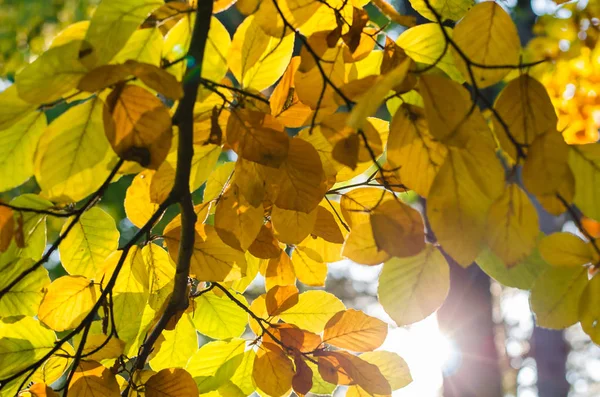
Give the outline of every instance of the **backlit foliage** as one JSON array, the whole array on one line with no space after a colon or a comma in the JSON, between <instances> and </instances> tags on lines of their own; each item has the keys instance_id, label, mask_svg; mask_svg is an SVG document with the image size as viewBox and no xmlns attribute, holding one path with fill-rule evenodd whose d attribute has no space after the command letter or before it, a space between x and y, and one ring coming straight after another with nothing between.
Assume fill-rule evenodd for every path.
<instances>
[{"instance_id":1,"label":"backlit foliage","mask_svg":"<svg viewBox=\"0 0 600 397\"><path fill-rule=\"evenodd\" d=\"M411 5L428 21L420 25L382 0L232 0L164 2L160 0L101 0L90 21L67 26L36 60L21 69L12 86L0 94L0 191L8 191L34 178L36 187L0 204L0 383L2 395L146 396L273 396L331 394L337 385L348 386L347 396L387 396L412 382L406 362L396 354L378 350L386 338L389 324L345 305L324 289L328 264L345 258L367 266L384 264L379 281L379 301L398 327L414 323L436 312L449 290L449 263L478 266L505 285L531 290L531 304L540 326L560 329L579 322L595 342L600 342L600 285L594 271L600 266L600 243L596 241L600 209L599 83L598 2L591 0L585 9L570 3L572 19L540 18L535 38L523 49L510 13L493 0L475 4L468 0L411 0ZM123 203L128 220L138 228L133 236L121 236L114 219L98 205L112 183L128 175L131 180ZM569 214L581 232L542 235L537 222L540 213ZM246 16L231 36L218 16L232 6ZM43 265L57 252L66 275L51 280ZM264 279L264 293L251 300L243 294L259 273ZM47 242L46 225L49 220L63 224L57 239ZM178 206L179 214L156 226L169 208ZM385 32L399 25L406 28L395 40ZM494 102L481 89L494 86L499 92ZM55 119L46 114L57 105L67 109ZM390 23L380 27L372 20L374 12ZM211 340L199 347L198 332Z\"/></svg>"}]
</instances>

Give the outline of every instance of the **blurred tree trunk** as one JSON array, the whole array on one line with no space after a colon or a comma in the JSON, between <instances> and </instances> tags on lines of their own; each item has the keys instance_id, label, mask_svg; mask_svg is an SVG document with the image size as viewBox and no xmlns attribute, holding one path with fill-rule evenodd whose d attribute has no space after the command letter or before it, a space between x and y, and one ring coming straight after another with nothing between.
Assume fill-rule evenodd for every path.
<instances>
[{"instance_id":1,"label":"blurred tree trunk","mask_svg":"<svg viewBox=\"0 0 600 397\"><path fill-rule=\"evenodd\" d=\"M490 292L490 281L488 276L475 265L465 269L455 263L451 263L451 286L447 300L438 312L438 319L441 331L451 339L460 353L456 368L449 368L449 373L444 374L444 397L503 397L502 377L499 362L499 356L495 346L494 323L492 317L492 296Z\"/></svg>"},{"instance_id":2,"label":"blurred tree trunk","mask_svg":"<svg viewBox=\"0 0 600 397\"><path fill-rule=\"evenodd\" d=\"M570 385L566 378L566 362L569 349L564 339L562 331L546 329L535 326L533 333L531 342L532 346L531 356L535 359L537 367L538 377L537 384L539 396L548 397L566 397L570 389Z\"/></svg>"}]
</instances>

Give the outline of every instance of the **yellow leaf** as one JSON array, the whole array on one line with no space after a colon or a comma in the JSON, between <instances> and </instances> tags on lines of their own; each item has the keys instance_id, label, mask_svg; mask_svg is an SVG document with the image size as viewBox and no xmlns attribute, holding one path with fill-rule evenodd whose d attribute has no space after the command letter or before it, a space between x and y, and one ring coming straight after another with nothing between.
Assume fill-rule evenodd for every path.
<instances>
[{"instance_id":1,"label":"yellow leaf","mask_svg":"<svg viewBox=\"0 0 600 397\"><path fill-rule=\"evenodd\" d=\"M284 321L295 325L302 329L313 332L318 333L324 330L326 323L338 312L345 309L344 304L334 295L325 291L315 290L311 290L300 294L298 304L285 311L280 314L280 318Z\"/></svg>"},{"instance_id":2,"label":"yellow leaf","mask_svg":"<svg viewBox=\"0 0 600 397\"><path fill-rule=\"evenodd\" d=\"M473 6L474 2L473 0L430 0L429 4L442 18L442 20L450 20L457 21L462 18L469 9ZM421 15L430 20L435 22L436 20L434 13L429 8L425 0L410 0L411 6Z\"/></svg>"},{"instance_id":3,"label":"yellow leaf","mask_svg":"<svg viewBox=\"0 0 600 397\"><path fill-rule=\"evenodd\" d=\"M569 147L565 142L560 132L552 130L542 135L538 135L530 146L527 157L524 164L522 173L523 183L527 190L534 195L539 196L555 194L561 186L570 171L568 163Z\"/></svg>"},{"instance_id":4,"label":"yellow leaf","mask_svg":"<svg viewBox=\"0 0 600 397\"><path fill-rule=\"evenodd\" d=\"M391 388L389 383L376 366L367 362L356 356L344 351L320 351L318 354L318 363L319 371L324 380L333 384L348 385L357 384L371 394L388 395L391 393Z\"/></svg>"},{"instance_id":5,"label":"yellow leaf","mask_svg":"<svg viewBox=\"0 0 600 397\"><path fill-rule=\"evenodd\" d=\"M115 359L121 355L124 351L125 343L116 337L102 334L93 334L88 336L85 342L85 346L82 352L86 360L99 361L97 362L108 359ZM74 343L81 343L80 337L74 338L79 341Z\"/></svg>"},{"instance_id":6,"label":"yellow leaf","mask_svg":"<svg viewBox=\"0 0 600 397\"><path fill-rule=\"evenodd\" d=\"M544 86L538 81L526 73L511 81L500 93L495 101L494 108L509 129L510 134L517 143L529 147L537 136L550 132L554 132L557 127L557 117L549 96ZM517 150L503 126L496 117L492 117L495 133L503 150L513 159L517 159Z\"/></svg>"},{"instance_id":7,"label":"yellow leaf","mask_svg":"<svg viewBox=\"0 0 600 397\"><path fill-rule=\"evenodd\" d=\"M536 210L525 192L515 184L510 184L499 198L491 205L487 218L487 230L485 235L488 246L498 257L504 261L507 267L512 267L531 253L536 244L539 233L538 218Z\"/></svg>"},{"instance_id":8,"label":"yellow leaf","mask_svg":"<svg viewBox=\"0 0 600 397\"><path fill-rule=\"evenodd\" d=\"M343 256L357 263L367 265L378 265L391 257L389 253L379 248L375 239L372 226L370 222L354 225L347 237L342 249L342 256Z\"/></svg>"},{"instance_id":9,"label":"yellow leaf","mask_svg":"<svg viewBox=\"0 0 600 397\"><path fill-rule=\"evenodd\" d=\"M76 396L87 397L116 397L120 396L120 390L114 374L109 369L94 361L81 361L74 372L71 382L68 387L69 392Z\"/></svg>"},{"instance_id":10,"label":"yellow leaf","mask_svg":"<svg viewBox=\"0 0 600 397\"><path fill-rule=\"evenodd\" d=\"M227 141L232 148L237 154L245 159L264 165L275 168L279 167L286 158L290 144L290 140L284 130L284 126L272 116L264 113L242 109L233 111L229 119L227 127Z\"/></svg>"},{"instance_id":11,"label":"yellow leaf","mask_svg":"<svg viewBox=\"0 0 600 397\"><path fill-rule=\"evenodd\" d=\"M244 254L226 244L221 240L213 227L205 225L206 238L204 241L197 233L192 257L190 272L196 279L203 281L231 281L241 278L245 272L246 266L246 262ZM167 244L170 256L176 260L179 251L180 227L177 227L165 235L165 240Z\"/></svg>"},{"instance_id":12,"label":"yellow leaf","mask_svg":"<svg viewBox=\"0 0 600 397\"><path fill-rule=\"evenodd\" d=\"M65 343L56 353L43 363L42 363L31 377L30 381L37 382L42 382L47 384L51 384L58 380L70 367L72 359L71 358L76 354L71 344Z\"/></svg>"},{"instance_id":13,"label":"yellow leaf","mask_svg":"<svg viewBox=\"0 0 600 397\"><path fill-rule=\"evenodd\" d=\"M85 41L81 48L80 56L88 68L108 63L126 44L131 36L142 22L149 16L151 12L163 5L163 1L155 0L132 0L125 3L117 0L104 0L95 10L85 37Z\"/></svg>"},{"instance_id":14,"label":"yellow leaf","mask_svg":"<svg viewBox=\"0 0 600 397\"><path fill-rule=\"evenodd\" d=\"M0 93L0 131L3 131L9 128L35 109L36 106L21 99L18 93L17 86L13 84Z\"/></svg>"},{"instance_id":15,"label":"yellow leaf","mask_svg":"<svg viewBox=\"0 0 600 397\"><path fill-rule=\"evenodd\" d=\"M206 79L213 81L218 82L225 76L228 70L228 55L231 44L231 38L229 33L223 24L217 18L213 16L210 23L210 27L203 59L202 70L201 76Z\"/></svg>"},{"instance_id":16,"label":"yellow leaf","mask_svg":"<svg viewBox=\"0 0 600 397\"><path fill-rule=\"evenodd\" d=\"M41 257L46 247L46 215L42 215L32 212L24 212L17 215L15 229L14 237L6 252L0 255L0 267L11 265L12 261L17 258L31 258L36 260ZM51 202L44 199L37 195L31 194L23 194L10 201L10 204L19 207L41 210L46 210L54 206ZM16 240L22 237L24 239L17 244Z\"/></svg>"},{"instance_id":17,"label":"yellow leaf","mask_svg":"<svg viewBox=\"0 0 600 397\"><path fill-rule=\"evenodd\" d=\"M202 394L217 389L231 379L242 362L244 357L245 340L238 338L234 338L228 341L218 341L210 342L202 346L190 359L187 364L185 369L192 375L198 387L198 391Z\"/></svg>"},{"instance_id":18,"label":"yellow leaf","mask_svg":"<svg viewBox=\"0 0 600 397\"><path fill-rule=\"evenodd\" d=\"M218 198L231 178L237 163L229 162L221 165L214 170L207 179L204 191L203 202L206 203ZM244 195L253 205L257 205L245 195ZM262 204L262 196L259 202Z\"/></svg>"},{"instance_id":19,"label":"yellow leaf","mask_svg":"<svg viewBox=\"0 0 600 397\"><path fill-rule=\"evenodd\" d=\"M252 380L252 372L256 355L256 354L253 350L249 350L244 353L243 359L241 363L232 377L230 381L234 384L243 392L245 396L252 394L255 390L255 386Z\"/></svg>"},{"instance_id":20,"label":"yellow leaf","mask_svg":"<svg viewBox=\"0 0 600 397\"><path fill-rule=\"evenodd\" d=\"M351 190L347 192L343 193L340 201L341 213L344 219L350 228L366 223L370 222L370 213L379 205L388 200L393 199L394 196L387 190L374 187L364 187Z\"/></svg>"},{"instance_id":21,"label":"yellow leaf","mask_svg":"<svg viewBox=\"0 0 600 397\"><path fill-rule=\"evenodd\" d=\"M445 73L454 80L460 82L464 82L464 78L456 66L455 60L449 50L446 49L445 38L440 26L436 23L426 23L406 29L396 40L396 44L403 49L408 56L416 62L428 65L434 65ZM453 31L450 27L443 27L451 38Z\"/></svg>"},{"instance_id":22,"label":"yellow leaf","mask_svg":"<svg viewBox=\"0 0 600 397\"><path fill-rule=\"evenodd\" d=\"M300 64L300 57L297 56L292 58L285 72L277 86L273 91L269 99L271 114L282 123L285 127L297 128L309 124L312 111L309 107L301 102L296 91L295 82L295 76Z\"/></svg>"},{"instance_id":23,"label":"yellow leaf","mask_svg":"<svg viewBox=\"0 0 600 397\"><path fill-rule=\"evenodd\" d=\"M156 353L149 363L153 370L160 371L167 368L176 367L184 368L189 359L198 349L198 337L195 329L189 314L185 313L181 318L173 330L167 330L163 331L162 335L164 339Z\"/></svg>"},{"instance_id":24,"label":"yellow leaf","mask_svg":"<svg viewBox=\"0 0 600 397\"><path fill-rule=\"evenodd\" d=\"M536 281L531 291L530 300L531 308L536 317L536 324L542 327L556 329L562 329L570 326L574 324L578 321L578 309L581 296L588 283L587 270L585 267L553 267L545 271Z\"/></svg>"},{"instance_id":25,"label":"yellow leaf","mask_svg":"<svg viewBox=\"0 0 600 397\"><path fill-rule=\"evenodd\" d=\"M429 195L427 205L427 215L437 239L450 256L463 266L468 266L475 258L480 251L486 234L486 217L491 204L502 194L504 183L504 170L495 156L494 150L481 141L472 142L466 149L451 147L445 161L433 182Z\"/></svg>"},{"instance_id":26,"label":"yellow leaf","mask_svg":"<svg viewBox=\"0 0 600 397\"><path fill-rule=\"evenodd\" d=\"M390 90L402 84L406 77L409 69L412 63L407 59L391 71L386 74L372 86L368 90L359 100L356 105L352 110L347 122L348 126L355 129L362 128L368 116L372 116L383 103Z\"/></svg>"},{"instance_id":27,"label":"yellow leaf","mask_svg":"<svg viewBox=\"0 0 600 397\"><path fill-rule=\"evenodd\" d=\"M62 331L71 329L77 327L80 323L88 314L96 302L98 295L97 289L89 279L81 276L64 276L55 280L49 285L40 305L38 312L38 318L46 325L56 331Z\"/></svg>"},{"instance_id":28,"label":"yellow leaf","mask_svg":"<svg viewBox=\"0 0 600 397\"><path fill-rule=\"evenodd\" d=\"M541 240L539 247L540 252L543 258L549 263L554 266L578 267L586 264L590 262L594 264L599 260L598 256L593 247L592 243L586 242L571 233L563 232L558 232L550 235Z\"/></svg>"},{"instance_id":29,"label":"yellow leaf","mask_svg":"<svg viewBox=\"0 0 600 397\"><path fill-rule=\"evenodd\" d=\"M329 49L325 41L325 37L321 37L323 43L313 43L314 40L318 40L319 36L317 33L313 38L309 38L309 43L313 48L318 45L328 49L320 57L322 61L321 66L330 83L328 83L324 80L320 70L314 62L314 58L308 51L303 48L301 52L302 61L295 76L295 87L301 102L309 106L314 110L318 109L326 109L331 107L338 108L335 98L335 92L331 85L338 87L342 87L346 82L343 55L343 47L339 46ZM326 34L320 36L326 36L327 32L321 32ZM307 62L309 66L302 65Z\"/></svg>"},{"instance_id":30,"label":"yellow leaf","mask_svg":"<svg viewBox=\"0 0 600 397\"><path fill-rule=\"evenodd\" d=\"M423 220L419 212L407 205L398 200L389 200L375 207L371 215L370 220L374 239L379 250L385 251L392 256L403 257L417 255L425 246L425 237Z\"/></svg>"},{"instance_id":31,"label":"yellow leaf","mask_svg":"<svg viewBox=\"0 0 600 397\"><path fill-rule=\"evenodd\" d=\"M3 378L13 375L39 360L53 348L56 340L55 333L51 330L45 327L37 320L31 317L24 317L14 322L8 322L5 320L0 320L0 360L3 364L0 368L0 376Z\"/></svg>"},{"instance_id":32,"label":"yellow leaf","mask_svg":"<svg viewBox=\"0 0 600 397\"><path fill-rule=\"evenodd\" d=\"M575 195L574 202L583 212L587 216L596 220L600 220L600 145L596 144L590 144L586 145L571 146L571 151L569 157L569 164L575 176Z\"/></svg>"},{"instance_id":33,"label":"yellow leaf","mask_svg":"<svg viewBox=\"0 0 600 397\"><path fill-rule=\"evenodd\" d=\"M34 157L38 142L43 132L47 127L46 118L43 112L34 111L30 113L18 118L21 119L8 128L0 131L0 172L3 176L0 182L0 191L5 191L21 184L29 179L34 173ZM0 107L3 99L0 95Z\"/></svg>"},{"instance_id":34,"label":"yellow leaf","mask_svg":"<svg viewBox=\"0 0 600 397\"><path fill-rule=\"evenodd\" d=\"M225 339L239 337L243 334L247 323L247 313L234 302L224 295L220 296L211 291L202 295L194 300L194 310L192 317L195 328L201 333L213 339ZM239 300L248 306L245 297L232 291L229 291Z\"/></svg>"},{"instance_id":35,"label":"yellow leaf","mask_svg":"<svg viewBox=\"0 0 600 397\"><path fill-rule=\"evenodd\" d=\"M387 324L376 318L367 315L361 311L351 309L336 313L327 323L323 335L323 342L342 348L359 352L373 350L381 346L387 336L388 328Z\"/></svg>"},{"instance_id":36,"label":"yellow leaf","mask_svg":"<svg viewBox=\"0 0 600 397\"><path fill-rule=\"evenodd\" d=\"M259 91L263 90L275 83L283 74L291 59L294 43L294 35L288 35L284 37L271 37L264 32L256 21L254 16L248 16L238 27L233 37L227 60L230 69L243 88Z\"/></svg>"},{"instance_id":37,"label":"yellow leaf","mask_svg":"<svg viewBox=\"0 0 600 397\"><path fill-rule=\"evenodd\" d=\"M280 168L279 190L274 204L282 209L293 210L308 213L314 210L323 198L328 188L325 178L320 158L315 148L307 142L299 138L290 139L289 149L287 157Z\"/></svg>"},{"instance_id":38,"label":"yellow leaf","mask_svg":"<svg viewBox=\"0 0 600 397\"><path fill-rule=\"evenodd\" d=\"M194 397L198 396L198 391L193 378L187 371L181 368L165 368L149 378L145 385L145 393L147 397Z\"/></svg>"},{"instance_id":39,"label":"yellow leaf","mask_svg":"<svg viewBox=\"0 0 600 397\"><path fill-rule=\"evenodd\" d=\"M406 186L412 189L423 197L427 198L432 183L446 157L447 148L436 140L429 131L422 108L414 107L409 105L400 107L394 115L390 127L390 133L387 145L387 159L392 169L397 169L401 182Z\"/></svg>"},{"instance_id":40,"label":"yellow leaf","mask_svg":"<svg viewBox=\"0 0 600 397\"><path fill-rule=\"evenodd\" d=\"M264 210L262 206L254 207L240 193L238 185L232 184L222 195L216 205L214 224L216 232L223 241L230 246L241 251L246 251L258 235L263 224L263 216Z\"/></svg>"},{"instance_id":41,"label":"yellow leaf","mask_svg":"<svg viewBox=\"0 0 600 397\"><path fill-rule=\"evenodd\" d=\"M399 326L406 325L422 320L439 308L444 301L448 293L450 285L449 272L449 267L445 259L438 249L432 245L427 245L426 249L417 255L407 258L393 258L384 263L383 269L379 279L379 285L378 292L379 300L385 310Z\"/></svg>"},{"instance_id":42,"label":"yellow leaf","mask_svg":"<svg viewBox=\"0 0 600 397\"><path fill-rule=\"evenodd\" d=\"M254 363L252 377L257 387L268 395L274 397L280 397L288 394L292 384L292 379L294 375L294 366L292 360L290 360L282 349L277 345L263 342L257 353Z\"/></svg>"},{"instance_id":43,"label":"yellow leaf","mask_svg":"<svg viewBox=\"0 0 600 397\"><path fill-rule=\"evenodd\" d=\"M266 305L266 294L263 294L254 299L249 308L257 317L262 318L269 321L273 323L277 323L279 321L279 317L275 316L269 316L268 311ZM252 316L248 315L248 322L251 330L258 336L263 336L263 330L260 324L265 325L255 320Z\"/></svg>"},{"instance_id":44,"label":"yellow leaf","mask_svg":"<svg viewBox=\"0 0 600 397\"><path fill-rule=\"evenodd\" d=\"M475 5L456 26L454 30L453 39L463 53L473 62L484 67L473 67L472 71L475 81L472 81L465 62L454 48L452 49L458 67L469 82L482 88L492 85L500 81L509 72L511 68L484 68L503 65L519 65L520 39L516 27L508 13L497 3L493 1L487 1Z\"/></svg>"},{"instance_id":45,"label":"yellow leaf","mask_svg":"<svg viewBox=\"0 0 600 397\"><path fill-rule=\"evenodd\" d=\"M271 213L271 219L277 239L283 243L293 245L301 243L312 231L316 223L318 210L316 208L309 213L291 210L282 209L277 206L274 206Z\"/></svg>"},{"instance_id":46,"label":"yellow leaf","mask_svg":"<svg viewBox=\"0 0 600 397\"><path fill-rule=\"evenodd\" d=\"M600 318L600 307L597 303L600 296L600 277L594 277L587 285L581 296L579 304L579 314L578 318L585 333L588 334L594 343L598 343L600 340L600 329L598 325Z\"/></svg>"},{"instance_id":47,"label":"yellow leaf","mask_svg":"<svg viewBox=\"0 0 600 397\"><path fill-rule=\"evenodd\" d=\"M324 286L327 275L327 266L323 257L318 252L311 248L304 246L297 246L293 254L293 258L292 263L295 275L299 281L308 286ZM313 240L313 237L309 236L307 239ZM340 246L336 244L339 253ZM326 242L324 244L334 245ZM306 238L303 243L303 245L306 241Z\"/></svg>"},{"instance_id":48,"label":"yellow leaf","mask_svg":"<svg viewBox=\"0 0 600 397\"><path fill-rule=\"evenodd\" d=\"M298 290L295 285L281 286L278 285L268 290L265 299L267 313L271 316L277 315L281 312L286 310L298 303Z\"/></svg>"},{"instance_id":49,"label":"yellow leaf","mask_svg":"<svg viewBox=\"0 0 600 397\"><path fill-rule=\"evenodd\" d=\"M103 118L104 103L99 98L95 98L71 108L64 113L51 123L40 139L36 154L35 167L35 177L42 189L43 194L50 199L66 202L79 201L98 189L110 173L111 163L115 158L105 134L105 122Z\"/></svg>"},{"instance_id":50,"label":"yellow leaf","mask_svg":"<svg viewBox=\"0 0 600 397\"><path fill-rule=\"evenodd\" d=\"M140 229L147 222L158 209L159 204L153 202L150 198L150 189L154 173L152 170L147 170L136 175L126 192L124 203L125 211L128 219L136 226Z\"/></svg>"},{"instance_id":51,"label":"yellow leaf","mask_svg":"<svg viewBox=\"0 0 600 397\"><path fill-rule=\"evenodd\" d=\"M467 90L458 83L447 78L435 75L421 75L419 82L420 92L423 96L425 107L425 113L428 123L430 133L436 138L446 144L461 147L465 147L472 136L483 142L493 144L492 135L478 107L473 104Z\"/></svg>"},{"instance_id":52,"label":"yellow leaf","mask_svg":"<svg viewBox=\"0 0 600 397\"><path fill-rule=\"evenodd\" d=\"M135 85L118 85L107 98L105 112L105 119L106 135L115 152L123 159L137 162L142 166L156 170L165 159L170 149L172 137L171 117L168 110L158 98L143 88Z\"/></svg>"},{"instance_id":53,"label":"yellow leaf","mask_svg":"<svg viewBox=\"0 0 600 397\"><path fill-rule=\"evenodd\" d=\"M141 249L134 247L129 252L124 262L113 289L113 315L120 339L126 343L125 352L128 356L137 351L140 344L144 340L144 336L154 317L154 312L145 312L147 306L149 294L149 281L148 270ZM104 286L112 276L116 266L122 255L122 251L116 251L105 260L103 274L95 277L97 281L103 280ZM142 341L138 339L140 333Z\"/></svg>"},{"instance_id":54,"label":"yellow leaf","mask_svg":"<svg viewBox=\"0 0 600 397\"><path fill-rule=\"evenodd\" d=\"M126 44L112 60L111 63L121 63L129 60L133 60L150 64L160 67L162 48L163 50L163 37L158 27L150 28L138 29L130 36Z\"/></svg>"},{"instance_id":55,"label":"yellow leaf","mask_svg":"<svg viewBox=\"0 0 600 397\"><path fill-rule=\"evenodd\" d=\"M47 272L43 267L39 267L22 280L5 293L0 301L0 317L6 317L24 315L35 315L38 311L39 306L44 294L44 288L51 283ZM4 289L24 271L32 267L34 261L28 258L7 263L5 266L0 266L0 272L2 276L0 283L0 289Z\"/></svg>"},{"instance_id":56,"label":"yellow leaf","mask_svg":"<svg viewBox=\"0 0 600 397\"><path fill-rule=\"evenodd\" d=\"M291 259L285 251L281 250L279 257L270 259L267 264L266 268L264 272L266 289L269 290L276 285L291 285L295 283L296 279L293 265Z\"/></svg>"},{"instance_id":57,"label":"yellow leaf","mask_svg":"<svg viewBox=\"0 0 600 397\"><path fill-rule=\"evenodd\" d=\"M81 41L75 40L67 43L63 45L51 48L45 52L32 63L28 65L17 74L15 84L20 98L32 104L39 104L52 102L60 98L74 88L75 88L80 78L85 74L86 70L84 66L79 62L78 55L81 44Z\"/></svg>"},{"instance_id":58,"label":"yellow leaf","mask_svg":"<svg viewBox=\"0 0 600 397\"><path fill-rule=\"evenodd\" d=\"M94 207L84 213L74 227L68 234L59 247L62 264L69 274L74 275L79 275L91 278L97 273L106 257L118 248L119 233L116 227L114 219L108 214L99 208ZM70 218L68 222L64 225L62 233L64 234L67 226L74 218Z\"/></svg>"},{"instance_id":59,"label":"yellow leaf","mask_svg":"<svg viewBox=\"0 0 600 397\"><path fill-rule=\"evenodd\" d=\"M378 367L382 374L390 384L392 391L405 387L412 382L412 377L408 366L402 357L395 353L384 351L378 351L374 352L368 352L360 355L359 357L363 360Z\"/></svg>"}]
</instances>

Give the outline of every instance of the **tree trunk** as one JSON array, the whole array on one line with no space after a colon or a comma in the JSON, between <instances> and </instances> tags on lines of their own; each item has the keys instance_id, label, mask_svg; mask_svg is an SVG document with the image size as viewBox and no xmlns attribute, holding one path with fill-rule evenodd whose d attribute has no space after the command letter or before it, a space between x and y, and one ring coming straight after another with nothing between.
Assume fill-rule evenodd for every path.
<instances>
[{"instance_id":1,"label":"tree trunk","mask_svg":"<svg viewBox=\"0 0 600 397\"><path fill-rule=\"evenodd\" d=\"M566 397L570 389L570 385L566 378L566 363L569 349L564 339L562 330L553 330L535 327L533 332L532 341L532 350L531 355L536 361L538 377L537 385L539 396L548 397Z\"/></svg>"},{"instance_id":2,"label":"tree trunk","mask_svg":"<svg viewBox=\"0 0 600 397\"><path fill-rule=\"evenodd\" d=\"M499 363L499 358L494 339L494 325L492 317L492 297L490 291L490 281L487 275L475 265L465 269L451 262L451 285L448 298L438 313L438 318L441 331L451 339L459 353L455 368L449 368L444 375L444 397L503 397L502 378Z\"/></svg>"}]
</instances>

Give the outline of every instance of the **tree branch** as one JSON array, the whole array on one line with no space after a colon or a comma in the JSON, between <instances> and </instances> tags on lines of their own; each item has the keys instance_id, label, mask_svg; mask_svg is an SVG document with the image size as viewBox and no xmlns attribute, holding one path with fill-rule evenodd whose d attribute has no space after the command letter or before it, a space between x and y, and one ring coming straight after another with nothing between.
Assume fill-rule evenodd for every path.
<instances>
[{"instance_id":1,"label":"tree branch","mask_svg":"<svg viewBox=\"0 0 600 397\"><path fill-rule=\"evenodd\" d=\"M185 80L184 89L184 95L174 116L174 123L179 126L179 136L177 158L177 164L174 187L168 197L179 204L182 222L178 257L173 290L164 312L146 338L136 360L135 369L143 369L156 341L172 317L178 312L187 308L188 303L187 288L190 265L194 246L196 216L189 185L193 153L193 111L198 89L201 82L201 75L204 51L206 46L212 13L213 1L199 1L188 57L191 58L193 67L189 70ZM127 395L129 387L123 394Z\"/></svg>"}]
</instances>

